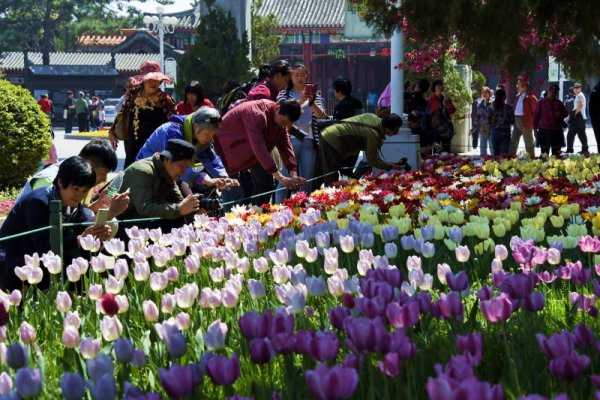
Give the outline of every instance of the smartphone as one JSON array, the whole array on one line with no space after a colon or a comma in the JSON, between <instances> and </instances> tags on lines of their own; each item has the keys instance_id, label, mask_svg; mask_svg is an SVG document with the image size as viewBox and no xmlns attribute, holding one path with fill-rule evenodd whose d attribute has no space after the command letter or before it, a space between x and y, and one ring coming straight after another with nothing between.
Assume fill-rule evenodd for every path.
<instances>
[{"instance_id":1,"label":"smartphone","mask_svg":"<svg viewBox=\"0 0 600 400\"><path fill-rule=\"evenodd\" d=\"M102 226L106 224L108 218L109 210L108 208L103 208L98 210L95 217L95 225Z\"/></svg>"},{"instance_id":2,"label":"smartphone","mask_svg":"<svg viewBox=\"0 0 600 400\"><path fill-rule=\"evenodd\" d=\"M317 84L307 83L305 86L305 93L310 96L316 94L317 90L318 90L318 86Z\"/></svg>"}]
</instances>

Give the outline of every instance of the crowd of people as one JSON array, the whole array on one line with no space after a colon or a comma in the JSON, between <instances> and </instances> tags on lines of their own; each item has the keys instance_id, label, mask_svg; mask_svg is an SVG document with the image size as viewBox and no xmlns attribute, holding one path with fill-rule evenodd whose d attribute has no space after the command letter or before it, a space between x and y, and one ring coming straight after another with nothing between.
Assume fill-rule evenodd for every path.
<instances>
[{"instance_id":1,"label":"crowd of people","mask_svg":"<svg viewBox=\"0 0 600 400\"><path fill-rule=\"evenodd\" d=\"M183 100L177 104L161 87L161 82L171 82L156 62L148 61L142 64L138 75L128 79L126 91L118 108L118 115L109 132L109 140L93 139L84 147L79 155L47 166L28 181L0 230L1 238L40 228L48 224L51 200L62 200L64 222L91 222L104 210L107 218L92 225L69 228L64 237L65 263L83 253L79 239L87 234L100 241L116 236L126 237L125 229L132 226L168 229L183 225L198 213L220 213L222 199L226 210L236 204L282 203L295 191L309 192L322 183L331 184L354 171L360 151L364 153L368 167L388 171L408 169L404 163L382 159L380 151L386 137L398 134L403 119L389 110L389 89L383 92L377 104L376 113L363 113L363 103L352 96L352 83L346 79L335 80L332 87L337 103L331 115L327 115L325 102L316 84L310 82L310 70L305 65L279 60L261 68L257 80L248 85L227 81L216 107L206 96L201 84L195 81L186 86ZM571 114L558 98L558 86L552 84L540 101L528 90L528 81L520 80L514 104L507 102L505 88L481 88L481 97L473 105L473 146L479 146L482 154L515 154L520 138L524 138L526 150L533 157L536 143L546 153L559 154L565 144L564 127L568 124L567 151L572 152L575 135L581 141L583 154L588 151L585 134L586 102L579 84L572 86L576 96ZM420 138L422 156L426 157L434 152L449 151L454 129L451 118L457 109L445 93L443 81L422 79L407 88L405 108L410 130ZM40 232L0 242L0 286L4 289L19 287L21 279L13 272L16 267L23 265L25 254L44 253L50 249L49 231ZM101 98L88 100L81 91L76 101L71 92L65 101L66 131L70 132L72 120L76 117L81 131L88 129L86 123L99 127L94 110L102 110ZM107 177L117 169L116 150L122 140L126 155L124 170L110 183ZM591 101L589 111L594 127L600 127L597 110ZM54 111L52 104L42 97L40 107L51 117ZM598 108L598 86L593 93Z\"/></svg>"},{"instance_id":2,"label":"crowd of people","mask_svg":"<svg viewBox=\"0 0 600 400\"><path fill-rule=\"evenodd\" d=\"M79 132L97 131L103 128L105 117L104 103L101 95L91 95L82 91L78 92L78 97L75 99L73 91L68 91L67 96L63 103L64 111L63 118L65 121L65 133L68 134L72 133L73 123L76 122L78 127Z\"/></svg>"}]
</instances>

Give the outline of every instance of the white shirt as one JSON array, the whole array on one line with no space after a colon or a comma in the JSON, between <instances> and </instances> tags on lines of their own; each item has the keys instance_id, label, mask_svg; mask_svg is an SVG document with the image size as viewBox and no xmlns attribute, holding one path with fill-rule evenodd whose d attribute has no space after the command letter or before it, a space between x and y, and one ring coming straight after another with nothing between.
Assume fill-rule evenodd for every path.
<instances>
[{"instance_id":1,"label":"white shirt","mask_svg":"<svg viewBox=\"0 0 600 400\"><path fill-rule=\"evenodd\" d=\"M524 92L519 94L517 100L514 111L514 115L517 116L524 116L524 110L523 106L524 98L526 97L526 93Z\"/></svg>"},{"instance_id":2,"label":"white shirt","mask_svg":"<svg viewBox=\"0 0 600 400\"><path fill-rule=\"evenodd\" d=\"M575 98L574 102L574 106L575 110L577 108L579 104L582 104L582 108L581 108L580 112L584 120L586 120L587 119L586 114L586 100L585 96L581 91Z\"/></svg>"}]
</instances>

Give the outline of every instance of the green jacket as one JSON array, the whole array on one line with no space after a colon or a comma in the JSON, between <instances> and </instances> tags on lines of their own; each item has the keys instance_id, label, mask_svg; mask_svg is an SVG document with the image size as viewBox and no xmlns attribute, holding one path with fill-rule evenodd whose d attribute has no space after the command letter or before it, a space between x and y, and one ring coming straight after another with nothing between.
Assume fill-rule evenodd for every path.
<instances>
[{"instance_id":1,"label":"green jacket","mask_svg":"<svg viewBox=\"0 0 600 400\"><path fill-rule=\"evenodd\" d=\"M85 113L87 113L88 109L88 104L86 100L82 98L78 98L75 102L74 105L76 114Z\"/></svg>"},{"instance_id":2,"label":"green jacket","mask_svg":"<svg viewBox=\"0 0 600 400\"><path fill-rule=\"evenodd\" d=\"M121 193L130 188L130 200L129 209L119 218L126 219L138 217L159 217L165 219L175 219L180 217L179 203L183 200L183 196L178 186L168 175L161 160L157 156L154 156L133 162L124 172L123 181Z\"/></svg>"},{"instance_id":3,"label":"green jacket","mask_svg":"<svg viewBox=\"0 0 600 400\"><path fill-rule=\"evenodd\" d=\"M338 152L341 157L345 158L358 155L361 151L365 151L368 164L373 167L383 170L387 170L391 169L392 165L382 160L379 155L380 149L386 136L381 125L381 120L377 115L370 113L366 113L343 120L330 126L323 130L321 134L323 139ZM379 131L366 127L356 126L348 124L344 124L343 121L350 121L365 124L376 127Z\"/></svg>"}]
</instances>

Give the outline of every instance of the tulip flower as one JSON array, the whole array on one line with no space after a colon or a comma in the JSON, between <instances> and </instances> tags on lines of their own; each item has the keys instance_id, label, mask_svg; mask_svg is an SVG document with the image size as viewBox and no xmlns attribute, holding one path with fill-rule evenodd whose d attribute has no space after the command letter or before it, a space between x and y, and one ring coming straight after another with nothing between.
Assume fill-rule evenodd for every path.
<instances>
[{"instance_id":1,"label":"tulip flower","mask_svg":"<svg viewBox=\"0 0 600 400\"><path fill-rule=\"evenodd\" d=\"M506 321L510 316L512 312L512 304L508 296L504 292L498 296L489 300L481 301L480 306L481 311L489 322L493 323Z\"/></svg>"},{"instance_id":2,"label":"tulip flower","mask_svg":"<svg viewBox=\"0 0 600 400\"><path fill-rule=\"evenodd\" d=\"M100 323L100 329L104 340L109 341L113 341L117 339L122 334L123 328L121 322L115 317L104 316Z\"/></svg>"},{"instance_id":3,"label":"tulip flower","mask_svg":"<svg viewBox=\"0 0 600 400\"><path fill-rule=\"evenodd\" d=\"M0 375L0 394L4 394L8 393L12 390L13 386L12 378L6 372L2 372Z\"/></svg>"},{"instance_id":4,"label":"tulip flower","mask_svg":"<svg viewBox=\"0 0 600 400\"><path fill-rule=\"evenodd\" d=\"M62 337L63 344L68 348L74 348L78 346L80 342L80 336L77 328L68 324L64 329Z\"/></svg>"},{"instance_id":5,"label":"tulip flower","mask_svg":"<svg viewBox=\"0 0 600 400\"><path fill-rule=\"evenodd\" d=\"M391 353L387 353L384 357L382 361L378 361L378 367L380 371L389 377L392 378L396 376L400 373L402 364L402 359L398 353L395 352Z\"/></svg>"},{"instance_id":6,"label":"tulip flower","mask_svg":"<svg viewBox=\"0 0 600 400\"><path fill-rule=\"evenodd\" d=\"M266 294L266 290L261 280L249 279L247 285L249 290L250 296L254 299L258 299L264 297Z\"/></svg>"},{"instance_id":7,"label":"tulip flower","mask_svg":"<svg viewBox=\"0 0 600 400\"><path fill-rule=\"evenodd\" d=\"M36 332L34 328L27 322L23 321L20 326L19 332L20 336L22 342L28 344L33 343L36 339Z\"/></svg>"},{"instance_id":8,"label":"tulip flower","mask_svg":"<svg viewBox=\"0 0 600 400\"><path fill-rule=\"evenodd\" d=\"M133 357L134 348L132 343L129 339L125 338L119 338L114 341L113 346L114 351L116 360L121 363L128 363L132 361Z\"/></svg>"},{"instance_id":9,"label":"tulip flower","mask_svg":"<svg viewBox=\"0 0 600 400\"><path fill-rule=\"evenodd\" d=\"M65 400L80 400L84 397L85 391L85 384L84 380L79 373L73 373L65 372L61 378L61 388L63 396Z\"/></svg>"},{"instance_id":10,"label":"tulip flower","mask_svg":"<svg viewBox=\"0 0 600 400\"><path fill-rule=\"evenodd\" d=\"M321 400L342 399L348 398L353 395L358 383L358 372L354 369L341 366L336 366L330 369L324 364L320 363L314 370L305 371L306 381L310 393L317 398Z\"/></svg>"},{"instance_id":11,"label":"tulip flower","mask_svg":"<svg viewBox=\"0 0 600 400\"><path fill-rule=\"evenodd\" d=\"M114 294L107 293L102 295L100 299L100 304L103 312L110 316L116 315L119 311L119 305L116 300Z\"/></svg>"},{"instance_id":12,"label":"tulip flower","mask_svg":"<svg viewBox=\"0 0 600 400\"><path fill-rule=\"evenodd\" d=\"M62 262L61 258L57 255L50 251L42 256L41 259L44 265L50 274L55 275L60 273L62 269Z\"/></svg>"},{"instance_id":13,"label":"tulip flower","mask_svg":"<svg viewBox=\"0 0 600 400\"><path fill-rule=\"evenodd\" d=\"M159 380L161 385L165 391L171 398L178 399L188 396L194 391L194 382L192 368L181 366L177 364L173 364L169 370L161 368L159 370Z\"/></svg>"},{"instance_id":14,"label":"tulip flower","mask_svg":"<svg viewBox=\"0 0 600 400\"><path fill-rule=\"evenodd\" d=\"M172 358L179 358L183 356L187 351L187 341L184 335L180 332L174 332L168 336L168 347L169 353Z\"/></svg>"},{"instance_id":15,"label":"tulip flower","mask_svg":"<svg viewBox=\"0 0 600 400\"><path fill-rule=\"evenodd\" d=\"M253 363L258 364L264 364L268 363L273 359L275 355L275 351L271 342L268 338L256 338L251 340L249 344L249 348L250 358Z\"/></svg>"},{"instance_id":16,"label":"tulip flower","mask_svg":"<svg viewBox=\"0 0 600 400\"><path fill-rule=\"evenodd\" d=\"M167 275L161 272L154 272L150 274L150 286L153 291L158 292L164 290L168 284L168 280Z\"/></svg>"},{"instance_id":17,"label":"tulip flower","mask_svg":"<svg viewBox=\"0 0 600 400\"><path fill-rule=\"evenodd\" d=\"M571 353L551 360L549 366L550 373L558 379L567 380L576 380L590 365L590 358L584 355L580 355L576 353Z\"/></svg>"},{"instance_id":18,"label":"tulip flower","mask_svg":"<svg viewBox=\"0 0 600 400\"><path fill-rule=\"evenodd\" d=\"M56 306L59 312L65 313L69 311L72 305L72 302L70 296L67 292L58 292L56 298ZM1 326L1 321L0 324Z\"/></svg>"},{"instance_id":19,"label":"tulip flower","mask_svg":"<svg viewBox=\"0 0 600 400\"><path fill-rule=\"evenodd\" d=\"M207 373L214 385L230 386L240 377L240 364L237 355L235 354L230 358L223 356L216 356L211 358L208 362L206 366Z\"/></svg>"},{"instance_id":20,"label":"tulip flower","mask_svg":"<svg viewBox=\"0 0 600 400\"><path fill-rule=\"evenodd\" d=\"M575 335L567 331L553 334L549 339L541 334L537 334L536 339L541 350L546 356L552 359L560 357L566 354L572 354L575 350Z\"/></svg>"},{"instance_id":21,"label":"tulip flower","mask_svg":"<svg viewBox=\"0 0 600 400\"><path fill-rule=\"evenodd\" d=\"M27 367L25 367L18 370L15 375L14 383L18 393L21 398L27 399L31 398L35 398L39 396L42 390L42 381L41 374L39 369L34 369Z\"/></svg>"},{"instance_id":22,"label":"tulip flower","mask_svg":"<svg viewBox=\"0 0 600 400\"><path fill-rule=\"evenodd\" d=\"M580 238L578 242L578 246L579 246L582 252L589 253L600 253L600 239L596 236L592 237L587 235Z\"/></svg>"},{"instance_id":23,"label":"tulip flower","mask_svg":"<svg viewBox=\"0 0 600 400\"><path fill-rule=\"evenodd\" d=\"M29 358L27 348L18 343L11 343L6 349L6 364L10 367L16 370L22 368L26 366Z\"/></svg>"},{"instance_id":24,"label":"tulip flower","mask_svg":"<svg viewBox=\"0 0 600 400\"><path fill-rule=\"evenodd\" d=\"M312 336L308 344L308 354L317 361L325 362L326 361L334 360L337 356L339 348L339 341L336 334L331 332L318 332L313 336Z\"/></svg>"},{"instance_id":25,"label":"tulip flower","mask_svg":"<svg viewBox=\"0 0 600 400\"><path fill-rule=\"evenodd\" d=\"M168 314L172 313L175 309L176 305L177 304L175 295L170 294L166 293L161 298L161 311L164 313Z\"/></svg>"},{"instance_id":26,"label":"tulip flower","mask_svg":"<svg viewBox=\"0 0 600 400\"><path fill-rule=\"evenodd\" d=\"M80 351L83 357L88 360L94 359L100 350L100 341L101 340L87 337L82 339L80 343Z\"/></svg>"},{"instance_id":27,"label":"tulip flower","mask_svg":"<svg viewBox=\"0 0 600 400\"><path fill-rule=\"evenodd\" d=\"M17 289L16 289L12 291L8 299L10 304L14 306L18 306L21 303L22 297L21 291Z\"/></svg>"},{"instance_id":28,"label":"tulip flower","mask_svg":"<svg viewBox=\"0 0 600 400\"><path fill-rule=\"evenodd\" d=\"M387 305L386 314L387 319L392 326L396 328L406 328L414 326L419 321L420 313L419 303L413 302L407 304L401 305L396 302L392 302Z\"/></svg>"},{"instance_id":29,"label":"tulip flower","mask_svg":"<svg viewBox=\"0 0 600 400\"><path fill-rule=\"evenodd\" d=\"M464 263L469 260L470 254L469 248L466 246L457 246L455 250L455 253L457 261Z\"/></svg>"},{"instance_id":30,"label":"tulip flower","mask_svg":"<svg viewBox=\"0 0 600 400\"><path fill-rule=\"evenodd\" d=\"M216 320L208 327L205 333L204 337L204 341L207 348L211 351L215 351L219 350L223 348L228 329L227 325L219 320Z\"/></svg>"}]
</instances>

